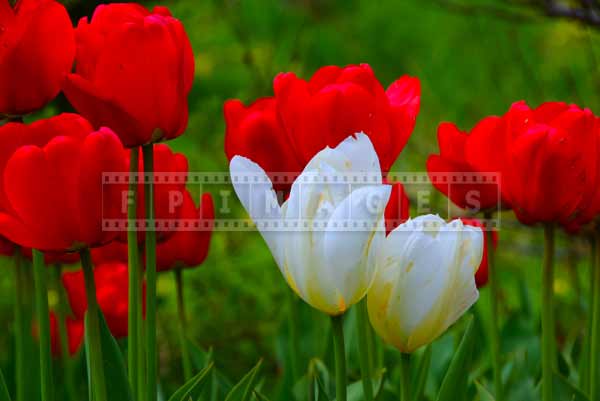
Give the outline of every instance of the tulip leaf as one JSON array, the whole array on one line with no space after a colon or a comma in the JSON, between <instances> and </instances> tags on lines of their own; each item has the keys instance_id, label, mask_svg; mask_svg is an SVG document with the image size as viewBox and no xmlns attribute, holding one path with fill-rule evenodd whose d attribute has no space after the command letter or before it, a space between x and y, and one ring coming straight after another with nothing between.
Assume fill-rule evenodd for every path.
<instances>
[{"instance_id":1,"label":"tulip leaf","mask_svg":"<svg viewBox=\"0 0 600 401\"><path fill-rule=\"evenodd\" d=\"M0 371L0 401L11 401L11 400L5 381L4 376L1 370Z\"/></svg>"},{"instance_id":2,"label":"tulip leaf","mask_svg":"<svg viewBox=\"0 0 600 401\"><path fill-rule=\"evenodd\" d=\"M415 380L412 386L414 390L413 395L413 400L418 401L422 398L430 368L432 355L432 349L431 345L428 345L423 354L421 358L419 363Z\"/></svg>"},{"instance_id":3,"label":"tulip leaf","mask_svg":"<svg viewBox=\"0 0 600 401\"><path fill-rule=\"evenodd\" d=\"M477 381L475 383L480 401L495 401L494 397L482 384Z\"/></svg>"},{"instance_id":4,"label":"tulip leaf","mask_svg":"<svg viewBox=\"0 0 600 401\"><path fill-rule=\"evenodd\" d=\"M347 386L347 401L361 401L365 400L364 391L362 380L354 382ZM373 388L377 389L376 393L376 397L381 395L382 390L384 382L384 378L386 371L385 369L381 369L380 371L376 373L375 377L372 381L373 384Z\"/></svg>"},{"instance_id":5,"label":"tulip leaf","mask_svg":"<svg viewBox=\"0 0 600 401\"><path fill-rule=\"evenodd\" d=\"M209 364L191 379L187 382L172 395L169 399L169 401L181 401L196 400L199 396L207 382L212 378L211 372L214 365L211 361Z\"/></svg>"},{"instance_id":6,"label":"tulip leaf","mask_svg":"<svg viewBox=\"0 0 600 401\"><path fill-rule=\"evenodd\" d=\"M553 390L554 394L553 396L554 400L559 401L565 400L574 401L590 401L588 397L568 380L568 379L561 375L555 372L553 376Z\"/></svg>"},{"instance_id":7,"label":"tulip leaf","mask_svg":"<svg viewBox=\"0 0 600 401\"><path fill-rule=\"evenodd\" d=\"M377 380L377 378L374 382L374 386L376 389L374 397L375 400L380 400L383 395L384 391L385 382L387 370L385 368L380 370L381 379Z\"/></svg>"},{"instance_id":8,"label":"tulip leaf","mask_svg":"<svg viewBox=\"0 0 600 401\"><path fill-rule=\"evenodd\" d=\"M258 391L254 391L254 395L257 400L260 401L271 401L268 398Z\"/></svg>"},{"instance_id":9,"label":"tulip leaf","mask_svg":"<svg viewBox=\"0 0 600 401\"><path fill-rule=\"evenodd\" d=\"M262 358L231 390L227 396L226 395L225 401L250 401L254 389L256 385L258 373L262 364Z\"/></svg>"},{"instance_id":10,"label":"tulip leaf","mask_svg":"<svg viewBox=\"0 0 600 401\"><path fill-rule=\"evenodd\" d=\"M102 312L99 310L99 327L101 348L105 379L107 386L107 398L112 401L131 401L133 400L123 357L120 348L111 333ZM88 383L90 378L89 347L90 345L87 333L88 321L88 317L86 313L85 320L86 333L85 336L85 345L88 373Z\"/></svg>"},{"instance_id":11,"label":"tulip leaf","mask_svg":"<svg viewBox=\"0 0 600 401\"><path fill-rule=\"evenodd\" d=\"M449 367L443 380L436 401L457 401L457 394L465 394L465 390L467 385L468 375L467 370L474 342L474 328L473 317L469 316L466 329L457 350L452 359Z\"/></svg>"},{"instance_id":12,"label":"tulip leaf","mask_svg":"<svg viewBox=\"0 0 600 401\"><path fill-rule=\"evenodd\" d=\"M85 352L86 374L87 379L88 387L87 385L88 393L88 400L93 401L92 385L91 372L91 365L89 348L90 344L90 341L87 329L84 329L84 348ZM87 318L87 313L84 318L84 327L88 327Z\"/></svg>"},{"instance_id":13,"label":"tulip leaf","mask_svg":"<svg viewBox=\"0 0 600 401\"><path fill-rule=\"evenodd\" d=\"M317 401L330 401L330 398L326 390L322 380L319 374L314 375L314 379L316 383L316 387L317 395L315 399Z\"/></svg>"}]
</instances>

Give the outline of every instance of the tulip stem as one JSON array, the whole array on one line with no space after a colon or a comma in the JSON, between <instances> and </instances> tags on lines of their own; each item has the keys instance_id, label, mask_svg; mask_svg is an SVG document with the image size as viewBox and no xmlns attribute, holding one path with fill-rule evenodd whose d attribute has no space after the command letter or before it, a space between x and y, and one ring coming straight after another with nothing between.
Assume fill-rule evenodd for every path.
<instances>
[{"instance_id":1,"label":"tulip stem","mask_svg":"<svg viewBox=\"0 0 600 401\"><path fill-rule=\"evenodd\" d=\"M401 353L399 368L400 369L401 401L410 401L410 383L411 379L410 370L410 362L411 354Z\"/></svg>"},{"instance_id":2,"label":"tulip stem","mask_svg":"<svg viewBox=\"0 0 600 401\"><path fill-rule=\"evenodd\" d=\"M15 301L14 305L15 323L15 340L16 362L15 370L16 382L16 399L21 400L25 399L27 378L26 364L25 336L28 335L25 330L25 298L26 294L23 259L20 249L17 249L14 254L15 270Z\"/></svg>"},{"instance_id":3,"label":"tulip stem","mask_svg":"<svg viewBox=\"0 0 600 401\"><path fill-rule=\"evenodd\" d=\"M52 401L52 380L51 349L50 328L46 270L43 253L35 249L32 250L35 286L35 294L38 324L39 324L40 356L41 393L42 401Z\"/></svg>"},{"instance_id":4,"label":"tulip stem","mask_svg":"<svg viewBox=\"0 0 600 401\"><path fill-rule=\"evenodd\" d=\"M157 364L156 321L156 244L154 197L154 166L153 143L142 146L145 178L144 183L144 192L146 216L147 220L146 243L146 269L147 291L146 300L147 312L146 325L147 365L147 389L148 401L156 401L157 397Z\"/></svg>"},{"instance_id":5,"label":"tulip stem","mask_svg":"<svg viewBox=\"0 0 600 401\"><path fill-rule=\"evenodd\" d=\"M299 370L298 366L299 356L299 348L298 329L297 325L299 321L298 310L298 304L296 294L290 290L288 299L289 307L288 320L289 336L290 362L292 381L295 384L299 377L298 374Z\"/></svg>"},{"instance_id":6,"label":"tulip stem","mask_svg":"<svg viewBox=\"0 0 600 401\"><path fill-rule=\"evenodd\" d=\"M361 373L364 396L365 396L365 401L372 401L373 399L372 374L371 367L371 357L369 344L370 340L369 336L370 326L368 319L367 303L365 297L357 306L357 321L358 343L358 349Z\"/></svg>"},{"instance_id":7,"label":"tulip stem","mask_svg":"<svg viewBox=\"0 0 600 401\"><path fill-rule=\"evenodd\" d=\"M92 392L96 401L107 401L107 392L104 372L100 332L100 321L99 323L100 312L96 296L96 287L90 251L88 248L83 248L80 252L82 266L84 277L86 296L88 307L85 322L86 337L90 340L88 345L91 374L91 382Z\"/></svg>"},{"instance_id":8,"label":"tulip stem","mask_svg":"<svg viewBox=\"0 0 600 401\"><path fill-rule=\"evenodd\" d=\"M128 322L128 376L132 391L133 400L139 400L138 393L138 377L140 370L138 363L138 352L140 352L140 340L138 334L138 325L142 324L138 310L141 306L140 299L140 271L138 257L137 227L135 225L137 214L137 183L139 151L137 147L130 150L129 196L127 209L128 229L127 236L128 252L129 276L128 301L129 305Z\"/></svg>"},{"instance_id":9,"label":"tulip stem","mask_svg":"<svg viewBox=\"0 0 600 401\"><path fill-rule=\"evenodd\" d=\"M485 236L488 260L488 280L490 291L491 326L490 337L491 352L496 401L503 401L503 389L501 371L502 367L500 350L499 313L499 289L498 276L495 261L495 253L493 237L491 229ZM492 213L486 212L484 218L487 222L493 218Z\"/></svg>"},{"instance_id":10,"label":"tulip stem","mask_svg":"<svg viewBox=\"0 0 600 401\"><path fill-rule=\"evenodd\" d=\"M552 401L553 395L552 385L553 375L553 370L555 363L555 346L553 310L554 252L554 227L551 223L544 225L544 240L545 238L543 265L542 286L542 312L541 316L542 322L542 401Z\"/></svg>"},{"instance_id":11,"label":"tulip stem","mask_svg":"<svg viewBox=\"0 0 600 401\"><path fill-rule=\"evenodd\" d=\"M146 379L146 354L142 351L145 347L145 332L144 301L145 303L143 292L143 271L141 262L144 258L144 249L142 245L137 248L138 277L140 284L137 288L138 293L136 310L137 316L137 340L139 348L137 352L138 360L137 364L138 372L137 382L138 394L138 400L141 401L146 400L147 396Z\"/></svg>"},{"instance_id":12,"label":"tulip stem","mask_svg":"<svg viewBox=\"0 0 600 401\"><path fill-rule=\"evenodd\" d=\"M600 398L600 341L600 255L600 233L596 233L596 248L595 257L596 259L593 283L593 294L592 327L590 361L590 400L596 400Z\"/></svg>"},{"instance_id":13,"label":"tulip stem","mask_svg":"<svg viewBox=\"0 0 600 401\"><path fill-rule=\"evenodd\" d=\"M336 401L347 401L346 365L345 348L343 328L343 315L331 316L332 325L332 329L334 344L336 384Z\"/></svg>"},{"instance_id":14,"label":"tulip stem","mask_svg":"<svg viewBox=\"0 0 600 401\"><path fill-rule=\"evenodd\" d=\"M70 358L69 342L66 318L68 309L67 302L61 281L62 266L58 264L52 269L54 277L53 285L58 295L58 304L56 310L56 316L58 329L61 357L63 368L64 381L68 400L73 401L77 399L75 395L72 364Z\"/></svg>"},{"instance_id":15,"label":"tulip stem","mask_svg":"<svg viewBox=\"0 0 600 401\"><path fill-rule=\"evenodd\" d=\"M174 272L176 286L177 304L177 309L179 320L179 334L181 345L181 351L184 375L185 382L192 378L192 366L188 346L188 342L186 334L187 327L184 301L183 274L182 268L176 268Z\"/></svg>"}]
</instances>

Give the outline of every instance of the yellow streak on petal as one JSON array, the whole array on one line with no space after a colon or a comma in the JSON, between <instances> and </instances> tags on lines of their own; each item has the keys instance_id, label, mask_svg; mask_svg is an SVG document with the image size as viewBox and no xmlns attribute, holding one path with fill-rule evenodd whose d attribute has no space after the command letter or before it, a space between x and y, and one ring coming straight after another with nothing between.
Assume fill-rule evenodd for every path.
<instances>
[{"instance_id":1,"label":"yellow streak on petal","mask_svg":"<svg viewBox=\"0 0 600 401\"><path fill-rule=\"evenodd\" d=\"M344 296L340 295L338 297L338 306L340 313L344 313L345 312L347 307L343 297Z\"/></svg>"}]
</instances>

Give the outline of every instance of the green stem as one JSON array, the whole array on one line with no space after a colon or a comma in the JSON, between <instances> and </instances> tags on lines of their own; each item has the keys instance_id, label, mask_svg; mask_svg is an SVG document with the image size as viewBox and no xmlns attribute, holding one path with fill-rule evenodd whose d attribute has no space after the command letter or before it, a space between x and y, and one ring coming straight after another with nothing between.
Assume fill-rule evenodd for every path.
<instances>
[{"instance_id":1,"label":"green stem","mask_svg":"<svg viewBox=\"0 0 600 401\"><path fill-rule=\"evenodd\" d=\"M357 306L357 321L358 343L358 349L361 373L363 390L365 397L365 401L372 401L373 399L372 373L371 368L371 357L369 344L370 340L369 338L370 324L368 320L368 315L366 299L365 297Z\"/></svg>"},{"instance_id":2,"label":"green stem","mask_svg":"<svg viewBox=\"0 0 600 401\"><path fill-rule=\"evenodd\" d=\"M84 276L86 296L88 305L86 317L86 331L90 342L88 348L90 353L91 381L90 385L96 401L107 401L107 396L101 344L99 319L100 313L97 301L95 281L90 251L87 247L80 251L80 254Z\"/></svg>"},{"instance_id":3,"label":"green stem","mask_svg":"<svg viewBox=\"0 0 600 401\"><path fill-rule=\"evenodd\" d=\"M347 401L346 361L343 327L343 315L331 316L332 326L332 330L334 342L336 385L336 401Z\"/></svg>"},{"instance_id":4,"label":"green stem","mask_svg":"<svg viewBox=\"0 0 600 401\"><path fill-rule=\"evenodd\" d=\"M410 401L410 384L411 380L410 369L410 361L411 355L409 354L401 353L400 361L399 365L400 375L400 384L401 388L400 391L401 397L401 401Z\"/></svg>"},{"instance_id":5,"label":"green stem","mask_svg":"<svg viewBox=\"0 0 600 401\"><path fill-rule=\"evenodd\" d=\"M489 231L486 236L488 271L488 281L491 294L490 293L491 325L490 338L491 352L496 401L503 401L503 389L501 373L502 367L501 361L500 346L499 303L499 289L498 276L495 261L495 252L493 240L493 232ZM489 220L493 217L491 213L486 213L484 216L485 220Z\"/></svg>"},{"instance_id":6,"label":"green stem","mask_svg":"<svg viewBox=\"0 0 600 401\"><path fill-rule=\"evenodd\" d=\"M137 180L139 157L139 150L136 146L130 152L129 195L127 210L128 228L127 236L128 250L129 277L128 300L129 305L128 320L128 376L132 391L133 400L139 400L138 393L138 377L140 369L138 362L138 354L140 351L138 332L138 325L142 324L139 318L138 308L141 308L140 299L140 272L138 256L137 230L135 226L135 222L137 215Z\"/></svg>"},{"instance_id":7,"label":"green stem","mask_svg":"<svg viewBox=\"0 0 600 401\"><path fill-rule=\"evenodd\" d=\"M40 351L40 361L41 391L42 401L52 401L52 377L51 354L51 346L48 299L47 286L46 269L44 261L44 256L42 252L34 249L32 252L33 256L36 308L39 327Z\"/></svg>"},{"instance_id":8,"label":"green stem","mask_svg":"<svg viewBox=\"0 0 600 401\"><path fill-rule=\"evenodd\" d=\"M138 325L137 326L137 340L139 347L137 354L138 358L137 366L138 368L137 382L138 394L138 400L143 401L147 399L146 374L146 353L142 351L145 347L145 318L143 312L143 306L145 302L141 288L143 280L143 269L140 261L143 261L144 250L142 245L138 249L138 267L137 272L140 283L140 287L138 287L137 307L136 309Z\"/></svg>"},{"instance_id":9,"label":"green stem","mask_svg":"<svg viewBox=\"0 0 600 401\"><path fill-rule=\"evenodd\" d=\"M53 286L58 295L58 304L56 310L56 315L61 354L61 361L63 366L64 380L68 400L74 401L77 399L75 393L73 371L69 350L69 343L67 326L66 321L66 317L68 313L68 307L66 297L61 282L62 267L59 263L52 269L53 275Z\"/></svg>"},{"instance_id":10,"label":"green stem","mask_svg":"<svg viewBox=\"0 0 600 401\"><path fill-rule=\"evenodd\" d=\"M367 333L367 342L369 361L368 367L370 372L375 372L377 366L379 366L377 355L377 346L376 342L377 338L372 327L369 322Z\"/></svg>"},{"instance_id":11,"label":"green stem","mask_svg":"<svg viewBox=\"0 0 600 401\"><path fill-rule=\"evenodd\" d=\"M289 308L288 320L289 336L289 341L290 359L292 382L294 385L299 378L298 371L299 373L299 348L298 329L297 324L299 320L298 305L297 298L294 292L288 290L289 296L288 300Z\"/></svg>"},{"instance_id":12,"label":"green stem","mask_svg":"<svg viewBox=\"0 0 600 401\"><path fill-rule=\"evenodd\" d=\"M593 306L591 343L590 362L591 365L590 370L590 400L595 400L600 399L600 267L600 248L598 247L600 244L600 233L596 233L596 247L595 258L596 256L595 271L593 285Z\"/></svg>"},{"instance_id":13,"label":"green stem","mask_svg":"<svg viewBox=\"0 0 600 401\"><path fill-rule=\"evenodd\" d=\"M188 346L188 342L186 334L187 327L186 322L184 299L184 294L182 273L183 273L181 268L176 268L174 272L176 286L177 300L177 309L179 321L179 334L181 345L181 350L185 383L192 377L192 366Z\"/></svg>"},{"instance_id":14,"label":"green stem","mask_svg":"<svg viewBox=\"0 0 600 401\"><path fill-rule=\"evenodd\" d=\"M543 264L542 289L542 393L542 401L552 401L553 393L552 386L553 374L553 370L555 363L554 331L553 308L554 254L554 227L551 223L544 226L544 236L545 242Z\"/></svg>"},{"instance_id":15,"label":"green stem","mask_svg":"<svg viewBox=\"0 0 600 401\"><path fill-rule=\"evenodd\" d=\"M26 362L25 336L28 335L25 331L25 298L26 294L23 260L21 250L17 249L14 254L15 268L15 301L14 305L15 323L15 341L16 363L15 369L16 387L16 399L21 400L25 399L27 381Z\"/></svg>"},{"instance_id":16,"label":"green stem","mask_svg":"<svg viewBox=\"0 0 600 401\"><path fill-rule=\"evenodd\" d=\"M147 366L147 383L148 401L156 401L157 395L157 354L156 331L156 233L154 225L154 191L153 187L154 173L153 143L142 146L143 152L144 171L146 177L144 184L145 206L148 230L146 232L146 270L147 292L146 300L147 306L146 330Z\"/></svg>"}]
</instances>

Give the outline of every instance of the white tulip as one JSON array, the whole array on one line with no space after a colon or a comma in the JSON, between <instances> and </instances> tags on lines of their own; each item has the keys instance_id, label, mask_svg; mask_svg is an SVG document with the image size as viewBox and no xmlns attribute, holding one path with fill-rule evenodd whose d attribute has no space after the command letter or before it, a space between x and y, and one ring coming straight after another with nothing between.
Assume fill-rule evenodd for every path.
<instances>
[{"instance_id":1,"label":"white tulip","mask_svg":"<svg viewBox=\"0 0 600 401\"><path fill-rule=\"evenodd\" d=\"M245 157L235 156L230 162L230 171L235 191L268 245L281 272L289 285L302 299L315 308L333 316L341 314L365 296L374 278L375 262L371 244L383 240L385 235L383 213L390 194L391 186L383 184L378 157L368 137L362 132L346 139L335 148L326 148L317 154L308 164L292 186L289 197L280 207L270 180L262 168ZM352 184L342 180L350 176L358 177L358 183L351 180Z\"/></svg>"},{"instance_id":2,"label":"white tulip","mask_svg":"<svg viewBox=\"0 0 600 401\"><path fill-rule=\"evenodd\" d=\"M409 353L424 345L433 341L443 333L477 301L479 295L475 282L474 275L481 261L483 249L483 234L480 228L464 225L459 219L446 224L439 216L427 215L410 220L393 230L381 245L377 258L377 275L367 297L368 308L370 320L376 332L388 343L393 345L403 352Z\"/></svg>"}]
</instances>

